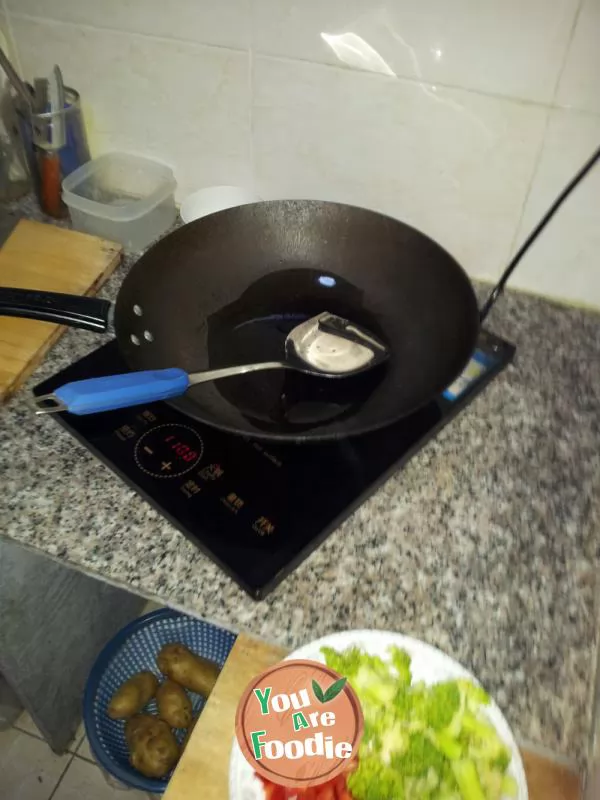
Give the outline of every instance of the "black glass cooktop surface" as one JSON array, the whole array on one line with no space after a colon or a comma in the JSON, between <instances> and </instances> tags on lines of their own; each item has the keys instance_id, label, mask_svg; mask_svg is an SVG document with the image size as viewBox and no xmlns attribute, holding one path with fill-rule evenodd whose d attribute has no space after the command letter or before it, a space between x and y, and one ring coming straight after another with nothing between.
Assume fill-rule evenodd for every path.
<instances>
[{"instance_id":1,"label":"black glass cooktop surface","mask_svg":"<svg viewBox=\"0 0 600 800\"><path fill-rule=\"evenodd\" d=\"M283 444L258 441L222 432L198 423L163 402L89 416L57 413L54 418L171 522L254 598L262 599L325 539L340 523L478 394L512 359L514 346L483 330L473 357L462 375L451 387L422 409L383 430L350 439L321 444ZM126 371L114 340L37 386L34 394L47 394L69 381Z\"/></svg>"}]
</instances>

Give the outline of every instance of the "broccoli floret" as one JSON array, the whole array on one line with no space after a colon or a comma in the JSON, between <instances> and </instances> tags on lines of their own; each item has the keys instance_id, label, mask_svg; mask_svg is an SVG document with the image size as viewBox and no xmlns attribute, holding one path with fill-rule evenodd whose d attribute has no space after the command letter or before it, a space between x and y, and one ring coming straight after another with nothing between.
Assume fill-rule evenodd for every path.
<instances>
[{"instance_id":1,"label":"broccoli floret","mask_svg":"<svg viewBox=\"0 0 600 800\"><path fill-rule=\"evenodd\" d=\"M332 648L325 646L321 648L321 652L325 658L327 665L350 680L361 669L368 667L370 672L375 674L383 678L389 678L389 667L380 657L368 654L356 646L348 648L345 651L339 652Z\"/></svg>"},{"instance_id":2,"label":"broccoli floret","mask_svg":"<svg viewBox=\"0 0 600 800\"><path fill-rule=\"evenodd\" d=\"M420 719L424 721L426 716L427 702L427 696L428 688L424 683L420 682L412 685L409 691L410 701L410 715L411 719Z\"/></svg>"},{"instance_id":3,"label":"broccoli floret","mask_svg":"<svg viewBox=\"0 0 600 800\"><path fill-rule=\"evenodd\" d=\"M383 706L388 706L394 699L397 689L393 676L388 673L384 676L380 675L371 665L365 664L359 668L357 672L351 676L347 676L350 684L356 693L363 706L369 704Z\"/></svg>"},{"instance_id":4,"label":"broccoli floret","mask_svg":"<svg viewBox=\"0 0 600 800\"><path fill-rule=\"evenodd\" d=\"M481 784L483 788L486 800L501 800L504 798L515 798L518 794L518 787L516 781L512 776L503 774L503 771L485 766L477 767Z\"/></svg>"},{"instance_id":5,"label":"broccoli floret","mask_svg":"<svg viewBox=\"0 0 600 800\"><path fill-rule=\"evenodd\" d=\"M482 719L471 711L468 710L464 712L461 722L462 730L475 737L485 741L490 739L497 740L498 736L494 727L488 722Z\"/></svg>"},{"instance_id":6,"label":"broccoli floret","mask_svg":"<svg viewBox=\"0 0 600 800\"><path fill-rule=\"evenodd\" d=\"M491 763L494 768L502 773L506 772L510 764L512 756L508 748L504 747L500 753L491 760Z\"/></svg>"},{"instance_id":7,"label":"broccoli floret","mask_svg":"<svg viewBox=\"0 0 600 800\"><path fill-rule=\"evenodd\" d=\"M367 654L357 647L351 647L341 653L329 647L322 647L321 652L325 658L327 665L346 678L356 693L364 709L370 705L387 705L391 703L397 691L397 682L388 665L380 657Z\"/></svg>"},{"instance_id":8,"label":"broccoli floret","mask_svg":"<svg viewBox=\"0 0 600 800\"><path fill-rule=\"evenodd\" d=\"M397 714L402 714L409 724L413 731L429 728L436 730L440 730L448 726L460 709L460 691L454 682L447 682L428 687L424 684L416 684L407 691L400 690L394 699L394 707Z\"/></svg>"},{"instance_id":9,"label":"broccoli floret","mask_svg":"<svg viewBox=\"0 0 600 800\"><path fill-rule=\"evenodd\" d=\"M398 681L405 686L410 686L412 678L410 666L411 662L411 658L407 652L395 646L391 646L388 650L389 651L392 664L398 675Z\"/></svg>"},{"instance_id":10,"label":"broccoli floret","mask_svg":"<svg viewBox=\"0 0 600 800\"><path fill-rule=\"evenodd\" d=\"M412 693L404 687L401 687L396 693L392 701L391 706L396 717L400 719L408 720L410 717L413 701Z\"/></svg>"},{"instance_id":11,"label":"broccoli floret","mask_svg":"<svg viewBox=\"0 0 600 800\"><path fill-rule=\"evenodd\" d=\"M348 786L355 800L404 800L404 794L403 777L394 770L383 764L378 757L372 757L364 758L360 755L358 769L348 777Z\"/></svg>"},{"instance_id":12,"label":"broccoli floret","mask_svg":"<svg viewBox=\"0 0 600 800\"><path fill-rule=\"evenodd\" d=\"M441 776L441 788L448 795L456 794L460 798L460 794L454 774L451 761L447 760L445 763L443 772Z\"/></svg>"},{"instance_id":13,"label":"broccoli floret","mask_svg":"<svg viewBox=\"0 0 600 800\"><path fill-rule=\"evenodd\" d=\"M439 797L438 793L439 779L435 770L430 769L426 775L417 778L411 777L405 779L405 792L406 800L427 800L428 798Z\"/></svg>"},{"instance_id":14,"label":"broccoli floret","mask_svg":"<svg viewBox=\"0 0 600 800\"><path fill-rule=\"evenodd\" d=\"M463 720L465 713L469 712L476 714L482 705L488 705L490 702L489 694L480 686L472 683L465 679L459 679L454 682L459 690L460 700L458 709L449 725L452 735L458 737L462 730L463 726Z\"/></svg>"},{"instance_id":15,"label":"broccoli floret","mask_svg":"<svg viewBox=\"0 0 600 800\"><path fill-rule=\"evenodd\" d=\"M404 775L417 777L427 773L429 769L433 769L439 774L443 772L445 757L431 742L423 733L416 733L411 736L405 752L392 756L392 766Z\"/></svg>"},{"instance_id":16,"label":"broccoli floret","mask_svg":"<svg viewBox=\"0 0 600 800\"><path fill-rule=\"evenodd\" d=\"M465 711L462 720L462 735L468 742L468 756L477 761L483 761L502 773L508 768L511 760L511 754L493 726L488 722L474 715L469 711Z\"/></svg>"},{"instance_id":17,"label":"broccoli floret","mask_svg":"<svg viewBox=\"0 0 600 800\"><path fill-rule=\"evenodd\" d=\"M378 725L373 722L369 722L365 721L359 749L360 755L366 755L380 750L380 737L381 731Z\"/></svg>"},{"instance_id":18,"label":"broccoli floret","mask_svg":"<svg viewBox=\"0 0 600 800\"><path fill-rule=\"evenodd\" d=\"M342 652L338 651L333 648L325 646L321 648L321 652L325 659L327 666L338 672L344 676L349 677L350 673L355 673L362 662L363 653L356 647L349 648Z\"/></svg>"},{"instance_id":19,"label":"broccoli floret","mask_svg":"<svg viewBox=\"0 0 600 800\"><path fill-rule=\"evenodd\" d=\"M427 699L425 709L425 718L429 727L435 730L439 730L448 726L451 722L455 714L459 711L461 702L460 695L460 691L455 681L443 682L430 687L427 693Z\"/></svg>"},{"instance_id":20,"label":"broccoli floret","mask_svg":"<svg viewBox=\"0 0 600 800\"><path fill-rule=\"evenodd\" d=\"M484 766L479 766L478 771L480 782L487 800L501 800L502 792L503 777L502 773Z\"/></svg>"},{"instance_id":21,"label":"broccoli floret","mask_svg":"<svg viewBox=\"0 0 600 800\"><path fill-rule=\"evenodd\" d=\"M379 740L380 752L380 757L385 764L389 764L393 756L403 753L408 749L410 739L409 735L404 728L399 722L382 725L382 732Z\"/></svg>"},{"instance_id":22,"label":"broccoli floret","mask_svg":"<svg viewBox=\"0 0 600 800\"><path fill-rule=\"evenodd\" d=\"M455 682L466 702L466 706L471 710L474 710L478 708L482 705L490 705L490 698L487 692L480 686L466 679L459 679Z\"/></svg>"},{"instance_id":23,"label":"broccoli floret","mask_svg":"<svg viewBox=\"0 0 600 800\"><path fill-rule=\"evenodd\" d=\"M443 782L439 788L436 800L462 800L460 793L455 789L450 788L445 784Z\"/></svg>"}]
</instances>

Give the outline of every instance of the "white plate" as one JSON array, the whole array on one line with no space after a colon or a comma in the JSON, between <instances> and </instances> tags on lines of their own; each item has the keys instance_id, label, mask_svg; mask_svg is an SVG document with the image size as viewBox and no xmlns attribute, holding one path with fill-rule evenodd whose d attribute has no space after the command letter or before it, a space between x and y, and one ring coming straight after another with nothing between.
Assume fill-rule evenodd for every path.
<instances>
[{"instance_id":1,"label":"white plate","mask_svg":"<svg viewBox=\"0 0 600 800\"><path fill-rule=\"evenodd\" d=\"M392 645L402 648L412 657L411 666L413 682L420 681L431 684L451 679L466 678L479 684L474 676L457 662L439 650L419 640L392 632L368 630L356 630L333 634L314 641L289 654L285 660L306 659L326 663L320 651L321 646L329 646L340 651L352 646L359 646L367 652L388 660L388 648ZM230 760L229 788L230 800L265 800L262 784L243 755L236 740L234 740ZM518 800L528 800L526 777L518 747L506 719L496 704L492 700L489 706L485 707L485 713L512 754L512 758L509 773L516 781L518 788Z\"/></svg>"}]
</instances>

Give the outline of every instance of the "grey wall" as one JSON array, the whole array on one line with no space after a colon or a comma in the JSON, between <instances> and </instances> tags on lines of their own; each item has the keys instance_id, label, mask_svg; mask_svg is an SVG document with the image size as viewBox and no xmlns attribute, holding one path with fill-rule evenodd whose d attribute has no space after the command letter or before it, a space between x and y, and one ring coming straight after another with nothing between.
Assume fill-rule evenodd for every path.
<instances>
[{"instance_id":1,"label":"grey wall","mask_svg":"<svg viewBox=\"0 0 600 800\"><path fill-rule=\"evenodd\" d=\"M95 580L9 542L0 540L0 671L31 715L53 750L62 752L72 739L81 718L82 695L89 672L97 655L107 641L121 628L140 613L145 603L144 599Z\"/></svg>"}]
</instances>

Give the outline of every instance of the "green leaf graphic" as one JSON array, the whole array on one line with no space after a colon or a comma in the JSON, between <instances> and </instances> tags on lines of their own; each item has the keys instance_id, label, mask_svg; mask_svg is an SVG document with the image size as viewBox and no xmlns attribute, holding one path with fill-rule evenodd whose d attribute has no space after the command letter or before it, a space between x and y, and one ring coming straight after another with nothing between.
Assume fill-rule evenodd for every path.
<instances>
[{"instance_id":1,"label":"green leaf graphic","mask_svg":"<svg viewBox=\"0 0 600 800\"><path fill-rule=\"evenodd\" d=\"M328 702L334 699L343 689L347 681L347 678L343 677L334 682L324 693L324 698L323 702Z\"/></svg>"},{"instance_id":2,"label":"green leaf graphic","mask_svg":"<svg viewBox=\"0 0 600 800\"><path fill-rule=\"evenodd\" d=\"M317 681L313 679L312 682L312 687L316 698L322 703L326 702L325 701L323 692Z\"/></svg>"}]
</instances>

